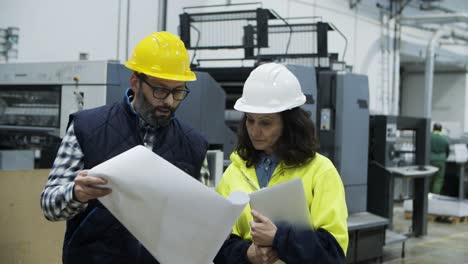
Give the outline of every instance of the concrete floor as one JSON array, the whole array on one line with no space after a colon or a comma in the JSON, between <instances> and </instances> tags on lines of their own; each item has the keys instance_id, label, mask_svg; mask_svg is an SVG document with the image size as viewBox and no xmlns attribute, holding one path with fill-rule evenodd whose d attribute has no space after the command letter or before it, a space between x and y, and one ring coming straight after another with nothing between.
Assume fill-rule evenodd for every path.
<instances>
[{"instance_id":1,"label":"concrete floor","mask_svg":"<svg viewBox=\"0 0 468 264\"><path fill-rule=\"evenodd\" d=\"M466 222L456 224L436 222L428 222L428 232L427 236L416 238L414 237L407 239L405 247L406 254L405 258L401 258L402 243L397 243L384 246L383 263L388 264L437 264L441 263L448 264L468 264L468 222ZM407 233L411 224L411 220L405 219L402 204L397 204L394 209L394 231L401 233ZM364 263L380 263L377 261L370 261Z\"/></svg>"}]
</instances>

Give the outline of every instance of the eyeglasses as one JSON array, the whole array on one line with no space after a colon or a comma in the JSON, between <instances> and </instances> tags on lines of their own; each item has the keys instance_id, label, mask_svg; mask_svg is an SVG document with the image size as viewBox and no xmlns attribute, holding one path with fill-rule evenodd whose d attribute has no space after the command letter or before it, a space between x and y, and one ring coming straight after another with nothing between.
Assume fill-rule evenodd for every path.
<instances>
[{"instance_id":1,"label":"eyeglasses","mask_svg":"<svg viewBox=\"0 0 468 264\"><path fill-rule=\"evenodd\" d=\"M147 80L147 76L141 73L137 75L138 78L152 89L153 95L154 98L163 100L167 98L171 93L173 98L173 99L177 101L182 101L187 96L190 91L186 86L182 89L176 88L178 89L170 89L163 87L154 86L150 84Z\"/></svg>"}]
</instances>

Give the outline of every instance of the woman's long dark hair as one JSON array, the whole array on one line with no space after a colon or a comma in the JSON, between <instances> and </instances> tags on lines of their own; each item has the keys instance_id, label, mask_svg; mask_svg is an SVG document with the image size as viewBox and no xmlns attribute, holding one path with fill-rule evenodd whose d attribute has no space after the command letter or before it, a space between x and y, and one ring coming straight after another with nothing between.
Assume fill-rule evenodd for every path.
<instances>
[{"instance_id":1,"label":"woman's long dark hair","mask_svg":"<svg viewBox=\"0 0 468 264\"><path fill-rule=\"evenodd\" d=\"M288 166L300 165L314 158L319 146L315 132L315 127L310 117L310 113L298 107L284 111L280 113L283 124L283 131L274 149L275 155ZM245 114L239 126L237 135L238 139L237 143L236 150L241 158L246 161L246 166L249 167L256 164L259 159L261 151L255 149L249 137L246 126L246 116Z\"/></svg>"}]
</instances>

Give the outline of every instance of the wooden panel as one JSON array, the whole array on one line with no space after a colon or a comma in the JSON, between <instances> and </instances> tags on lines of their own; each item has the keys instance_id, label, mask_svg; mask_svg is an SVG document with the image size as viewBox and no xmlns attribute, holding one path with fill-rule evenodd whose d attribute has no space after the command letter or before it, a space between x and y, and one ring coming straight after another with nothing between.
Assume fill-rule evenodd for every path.
<instances>
[{"instance_id":1,"label":"wooden panel","mask_svg":"<svg viewBox=\"0 0 468 264\"><path fill-rule=\"evenodd\" d=\"M46 220L43 215L40 206L40 195L46 182L49 171L47 168L42 170L0 170L0 185L2 189L0 192L0 263L21 263L48 264L61 263L61 256L63 239L65 227L65 222L51 222Z\"/></svg>"}]
</instances>

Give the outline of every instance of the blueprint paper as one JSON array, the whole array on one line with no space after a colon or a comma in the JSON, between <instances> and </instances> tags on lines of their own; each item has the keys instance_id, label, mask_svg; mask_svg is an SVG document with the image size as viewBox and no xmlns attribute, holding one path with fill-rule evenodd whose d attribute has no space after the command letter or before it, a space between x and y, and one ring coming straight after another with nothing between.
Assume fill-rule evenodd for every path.
<instances>
[{"instance_id":1,"label":"blueprint paper","mask_svg":"<svg viewBox=\"0 0 468 264\"><path fill-rule=\"evenodd\" d=\"M111 159L96 166L89 171L89 175L102 177L108 180L107 187L112 188L112 193L99 199L104 206L135 236L161 264L176 264L183 263L204 264L211 263L224 241L229 235L234 224L249 200L248 195L242 192L234 192L226 199L148 149L142 146L137 146Z\"/></svg>"},{"instance_id":2,"label":"blueprint paper","mask_svg":"<svg viewBox=\"0 0 468 264\"><path fill-rule=\"evenodd\" d=\"M302 182L300 179L295 179L270 187L264 188L250 194L250 202L251 208L264 215L274 222L286 222L297 227L302 227L306 228L311 227L310 215L309 212Z\"/></svg>"},{"instance_id":3,"label":"blueprint paper","mask_svg":"<svg viewBox=\"0 0 468 264\"><path fill-rule=\"evenodd\" d=\"M250 204L251 208L267 217L273 222L286 222L294 226L301 228L312 228L309 212L303 186L301 179L295 179L259 190L250 194ZM275 264L280 264L285 263L279 259Z\"/></svg>"}]
</instances>

